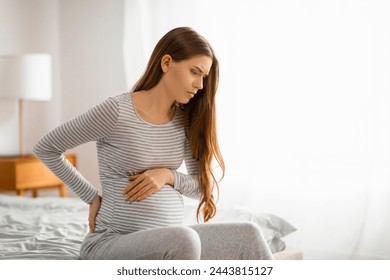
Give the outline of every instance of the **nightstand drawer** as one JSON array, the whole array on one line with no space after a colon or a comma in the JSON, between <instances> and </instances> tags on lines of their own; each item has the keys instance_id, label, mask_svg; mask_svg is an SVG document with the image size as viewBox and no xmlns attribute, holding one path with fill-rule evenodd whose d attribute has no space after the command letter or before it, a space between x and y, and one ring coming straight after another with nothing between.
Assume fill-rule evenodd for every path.
<instances>
[{"instance_id":1,"label":"nightstand drawer","mask_svg":"<svg viewBox=\"0 0 390 280\"><path fill-rule=\"evenodd\" d=\"M36 158L32 156L26 156L22 157L6 157L0 158L0 191L6 191L14 190L18 192L18 194L23 194L25 190L33 190L43 188L60 188L62 195L66 194L65 188L60 180L42 163ZM66 156L73 166L77 166L77 159L75 154L67 154Z\"/></svg>"}]
</instances>

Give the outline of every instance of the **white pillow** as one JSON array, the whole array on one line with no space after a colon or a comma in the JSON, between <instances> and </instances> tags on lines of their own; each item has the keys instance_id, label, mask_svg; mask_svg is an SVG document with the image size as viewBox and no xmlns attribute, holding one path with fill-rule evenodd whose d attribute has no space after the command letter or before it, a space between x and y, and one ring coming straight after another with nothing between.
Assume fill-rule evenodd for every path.
<instances>
[{"instance_id":1,"label":"white pillow","mask_svg":"<svg viewBox=\"0 0 390 280\"><path fill-rule=\"evenodd\" d=\"M253 222L259 226L272 252L273 253L283 251L286 247L285 242L281 238L297 230L295 227L282 218L276 215L268 213L254 213L241 208L218 208L216 215L210 222L215 223L249 221ZM196 214L197 205L185 205L184 219L184 223L188 225L195 224L197 223L195 215Z\"/></svg>"}]
</instances>

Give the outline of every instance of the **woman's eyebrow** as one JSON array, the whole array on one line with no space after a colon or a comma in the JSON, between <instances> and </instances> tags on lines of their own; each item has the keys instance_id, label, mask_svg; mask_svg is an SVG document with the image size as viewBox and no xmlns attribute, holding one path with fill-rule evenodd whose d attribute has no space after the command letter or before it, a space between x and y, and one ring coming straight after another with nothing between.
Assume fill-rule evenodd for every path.
<instances>
[{"instance_id":1,"label":"woman's eyebrow","mask_svg":"<svg viewBox=\"0 0 390 280\"><path fill-rule=\"evenodd\" d=\"M198 66L194 66L194 68L195 68L203 74L203 75L208 76L208 74L207 74L199 67Z\"/></svg>"}]
</instances>

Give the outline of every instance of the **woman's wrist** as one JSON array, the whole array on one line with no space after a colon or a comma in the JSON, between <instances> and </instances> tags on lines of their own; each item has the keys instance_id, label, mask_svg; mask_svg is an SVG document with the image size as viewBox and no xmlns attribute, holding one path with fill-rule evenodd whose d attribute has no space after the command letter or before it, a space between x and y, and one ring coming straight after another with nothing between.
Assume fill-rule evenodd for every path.
<instances>
[{"instance_id":1,"label":"woman's wrist","mask_svg":"<svg viewBox=\"0 0 390 280\"><path fill-rule=\"evenodd\" d=\"M171 169L166 169L167 177L166 184L168 184L172 186L174 185L174 175Z\"/></svg>"},{"instance_id":2,"label":"woman's wrist","mask_svg":"<svg viewBox=\"0 0 390 280\"><path fill-rule=\"evenodd\" d=\"M92 201L91 201L90 205L94 203L98 200L100 200L100 196L98 192Z\"/></svg>"}]
</instances>

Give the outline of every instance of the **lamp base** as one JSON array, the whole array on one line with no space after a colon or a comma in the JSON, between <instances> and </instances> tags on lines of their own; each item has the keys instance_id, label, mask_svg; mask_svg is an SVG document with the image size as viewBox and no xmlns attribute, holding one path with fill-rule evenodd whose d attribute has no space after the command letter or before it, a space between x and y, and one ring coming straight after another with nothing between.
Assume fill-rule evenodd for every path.
<instances>
[{"instance_id":1,"label":"lamp base","mask_svg":"<svg viewBox=\"0 0 390 280\"><path fill-rule=\"evenodd\" d=\"M21 97L18 101L19 105L19 156L23 156L25 155L24 146L24 120L23 107L24 109L23 103L24 103L22 98Z\"/></svg>"}]
</instances>

